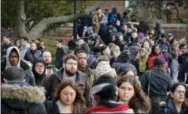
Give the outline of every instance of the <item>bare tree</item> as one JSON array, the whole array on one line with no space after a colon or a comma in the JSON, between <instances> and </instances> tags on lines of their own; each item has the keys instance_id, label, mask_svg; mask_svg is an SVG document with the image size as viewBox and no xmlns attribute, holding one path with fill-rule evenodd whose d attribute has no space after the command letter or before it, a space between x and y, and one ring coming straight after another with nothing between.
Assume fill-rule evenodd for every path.
<instances>
[{"instance_id":1,"label":"bare tree","mask_svg":"<svg viewBox=\"0 0 188 114\"><path fill-rule=\"evenodd\" d=\"M55 24L60 23L64 23L71 22L76 19L84 15L89 14L94 10L100 5L102 5L100 4L104 2L102 1L97 1L94 5L90 6L87 7L84 12L81 12L75 15L76 14L68 15L70 16L65 16L53 17L43 18L39 23L32 27L32 29L28 31L26 31L26 26L25 26L27 18L26 19L25 10L25 3L24 5L25 1L24 0L20 0L18 3L17 16L17 29L20 36L21 37L25 36L29 38L30 40L33 39L39 38L46 29L48 29L49 26Z\"/></svg>"}]
</instances>

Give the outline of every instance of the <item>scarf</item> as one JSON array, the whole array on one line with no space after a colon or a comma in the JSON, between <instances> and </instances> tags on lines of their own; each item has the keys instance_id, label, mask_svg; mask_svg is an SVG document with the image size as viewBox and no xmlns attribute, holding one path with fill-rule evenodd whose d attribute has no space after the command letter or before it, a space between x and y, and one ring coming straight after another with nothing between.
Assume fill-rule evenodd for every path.
<instances>
[{"instance_id":1,"label":"scarf","mask_svg":"<svg viewBox=\"0 0 188 114\"><path fill-rule=\"evenodd\" d=\"M144 72L146 69L146 65L148 57L148 53L146 49L144 48L142 48L142 52L139 52L138 55L137 59L138 57L139 70L140 72Z\"/></svg>"}]
</instances>

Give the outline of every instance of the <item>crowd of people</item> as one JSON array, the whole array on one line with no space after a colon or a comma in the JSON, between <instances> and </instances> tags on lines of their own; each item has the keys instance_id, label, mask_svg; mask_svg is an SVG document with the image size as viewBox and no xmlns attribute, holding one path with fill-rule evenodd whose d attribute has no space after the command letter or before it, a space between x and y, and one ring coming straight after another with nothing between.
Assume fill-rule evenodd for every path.
<instances>
[{"instance_id":1,"label":"crowd of people","mask_svg":"<svg viewBox=\"0 0 188 114\"><path fill-rule=\"evenodd\" d=\"M2 36L1 53L1 113L4 114L50 114L73 113L82 113L86 114L99 113L118 113L137 114L141 113L160 114L188 114L188 82L188 45L184 38L180 38L172 33L162 33L160 23L156 22L156 27L145 32L138 27L130 23L125 11L122 18L115 7L113 7L110 14L106 8L103 15L101 8L97 8L95 12L91 14L89 19L87 16L80 19L80 23L86 23L78 33L80 37L77 41L71 39L65 47L62 40L56 40L57 47L54 65L52 61L52 53L45 49L45 45L43 41L39 39L30 42L27 37L22 37L11 43L9 36ZM92 28L93 32L82 30L85 28ZM87 25L88 19L92 23Z\"/></svg>"}]
</instances>

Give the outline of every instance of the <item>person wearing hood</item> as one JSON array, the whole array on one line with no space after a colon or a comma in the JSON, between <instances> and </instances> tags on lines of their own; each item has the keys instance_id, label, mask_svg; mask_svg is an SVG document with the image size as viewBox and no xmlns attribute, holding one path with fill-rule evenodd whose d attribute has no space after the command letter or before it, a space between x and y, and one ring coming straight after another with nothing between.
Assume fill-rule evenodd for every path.
<instances>
[{"instance_id":1,"label":"person wearing hood","mask_svg":"<svg viewBox=\"0 0 188 114\"><path fill-rule=\"evenodd\" d=\"M36 85L39 85L37 86L41 85L41 83L44 78L45 76L46 78L45 71L45 64L43 60L41 59L37 59L39 60L34 61L32 68L32 71L35 77Z\"/></svg>"},{"instance_id":2,"label":"person wearing hood","mask_svg":"<svg viewBox=\"0 0 188 114\"><path fill-rule=\"evenodd\" d=\"M4 75L4 71L9 68L13 66L16 66L22 68L26 74L26 75L25 79L28 84L29 82L29 84L34 86L35 84L35 79L30 67L27 63L26 61L22 60L21 61L19 49L15 46L11 46L13 47L8 48L6 56L6 59L2 60L1 63L1 69L2 79ZM4 81L2 80L1 80L2 82Z\"/></svg>"},{"instance_id":3,"label":"person wearing hood","mask_svg":"<svg viewBox=\"0 0 188 114\"><path fill-rule=\"evenodd\" d=\"M32 42L31 45L30 49L28 49L26 53L24 58L25 60L30 62L33 63L34 61L40 57L41 57L42 53L41 51L37 50L37 46L35 42Z\"/></svg>"},{"instance_id":4,"label":"person wearing hood","mask_svg":"<svg viewBox=\"0 0 188 114\"><path fill-rule=\"evenodd\" d=\"M16 66L12 66L14 67L8 67L10 68L6 69L4 77L5 84L2 84L1 87L1 113L4 114L45 114L47 113L45 107L43 103L45 100L45 98L44 89L40 87L34 87L25 82L25 74L24 70Z\"/></svg>"},{"instance_id":5,"label":"person wearing hood","mask_svg":"<svg viewBox=\"0 0 188 114\"><path fill-rule=\"evenodd\" d=\"M116 84L112 76L106 75L102 75L104 76L99 77L95 83L92 89L92 90L94 97L96 106L91 107L86 110L84 114L91 114L96 113L94 114L109 113L111 114L116 113L134 113L132 109L130 111L128 104L120 103L122 102L118 102L114 99L117 97L118 91Z\"/></svg>"}]
</instances>

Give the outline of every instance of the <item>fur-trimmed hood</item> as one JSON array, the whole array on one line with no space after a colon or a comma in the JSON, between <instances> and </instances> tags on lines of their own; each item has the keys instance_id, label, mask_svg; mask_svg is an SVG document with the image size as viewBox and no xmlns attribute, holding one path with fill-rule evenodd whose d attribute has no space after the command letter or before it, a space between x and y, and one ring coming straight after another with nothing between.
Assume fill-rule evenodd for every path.
<instances>
[{"instance_id":1,"label":"fur-trimmed hood","mask_svg":"<svg viewBox=\"0 0 188 114\"><path fill-rule=\"evenodd\" d=\"M7 84L2 84L1 89L1 96L2 104L4 104L8 106L13 108L20 109L20 108L23 109L27 108L29 106L34 103L35 104L40 104L44 102L45 100L45 93L44 88L29 86L23 86Z\"/></svg>"}]
</instances>

